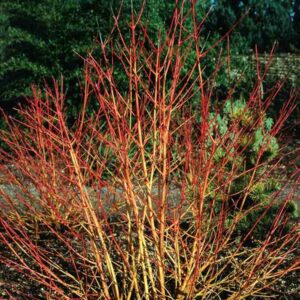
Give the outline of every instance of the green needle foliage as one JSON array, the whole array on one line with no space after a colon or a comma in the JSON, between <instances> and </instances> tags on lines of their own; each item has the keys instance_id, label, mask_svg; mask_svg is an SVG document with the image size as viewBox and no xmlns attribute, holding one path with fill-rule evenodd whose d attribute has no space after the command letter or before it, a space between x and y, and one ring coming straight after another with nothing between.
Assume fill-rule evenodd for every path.
<instances>
[{"instance_id":1,"label":"green needle foliage","mask_svg":"<svg viewBox=\"0 0 300 300\"><path fill-rule=\"evenodd\" d=\"M147 31L155 43L158 39L158 31L164 36L171 22L175 4L173 0L160 1L156 0L139 1L103 0L21 0L13 1L1 0L0 22L0 106L9 112L19 102L24 102L24 96L31 95L31 83L44 85L45 80L50 83L52 77L58 78L64 75L64 84L68 94L69 115L71 120L75 118L77 113L81 108L78 99L80 95L80 85L83 81L82 69L83 61L79 55L84 56L87 51L95 48L95 39L99 42L108 38L117 16L120 29L128 42L131 33L127 26L131 20L131 12L137 13L143 7L144 13L141 17L143 22L147 22ZM241 21L230 39L232 57L231 80L235 80L240 74L245 81L244 85L240 85L241 90L249 89L249 83L253 78L253 70L249 73L249 63L238 57L234 59L234 55L247 54L257 43L261 51L269 51L275 40L279 42L279 49L296 51L299 47L298 43L299 29L299 1L224 1L220 0L214 1L198 1L195 5L198 20L202 19L211 6L211 11L202 29L202 50L208 49L212 44L231 29L234 24L249 10L248 14ZM226 89L230 86L226 70L221 68L222 75L218 77L216 93L221 97L226 93ZM207 58L203 59L207 66L204 72L208 77L215 68L212 63L212 58L218 56L218 51L211 51ZM126 87L126 79L116 64L120 84ZM192 32L192 22L187 20L186 24L187 32ZM194 58L191 51L189 59L191 63L183 71L187 72ZM189 11L187 2L182 9ZM113 34L117 41L119 35Z\"/></svg>"},{"instance_id":2,"label":"green needle foliage","mask_svg":"<svg viewBox=\"0 0 300 300\"><path fill-rule=\"evenodd\" d=\"M65 78L65 86L72 104L71 109L76 109L80 104L75 102L79 95L79 83L82 78L82 71L83 61L79 55L85 54L91 47L95 32L95 18L90 10L83 10L80 1L72 0L63 1L59 0L27 1L1 1L1 17L3 21L1 28L0 57L0 92L1 106L7 109L11 108L19 102L24 102L24 96L31 95L31 83L44 84L44 80L51 82L52 77L58 78L63 74Z\"/></svg>"}]
</instances>

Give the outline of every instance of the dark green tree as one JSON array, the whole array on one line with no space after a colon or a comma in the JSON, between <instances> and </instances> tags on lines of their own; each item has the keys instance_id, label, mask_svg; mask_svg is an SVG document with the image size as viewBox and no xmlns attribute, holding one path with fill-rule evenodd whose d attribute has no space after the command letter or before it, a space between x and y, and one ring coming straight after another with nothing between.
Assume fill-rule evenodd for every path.
<instances>
[{"instance_id":1,"label":"dark green tree","mask_svg":"<svg viewBox=\"0 0 300 300\"><path fill-rule=\"evenodd\" d=\"M300 2L299 0L295 0L294 2L293 0L293 25L294 39L294 43L295 47L299 52L300 46Z\"/></svg>"},{"instance_id":2,"label":"dark green tree","mask_svg":"<svg viewBox=\"0 0 300 300\"><path fill-rule=\"evenodd\" d=\"M218 0L215 1L209 25L211 30L214 30L222 34L228 30L235 23L239 21L242 16L244 16L233 36L237 39L240 38L240 45L243 44L240 50L249 48L253 49L256 44L258 47L259 51L270 51L271 48L274 42L278 42L278 49L281 51L290 51L294 47L293 20L294 11L297 7L296 0L293 6L293 1L287 0L277 0L273 1L261 0L250 0L232 1Z\"/></svg>"},{"instance_id":3,"label":"dark green tree","mask_svg":"<svg viewBox=\"0 0 300 300\"><path fill-rule=\"evenodd\" d=\"M41 1L33 0L28 1L22 0L17 1L4 1L1 5L1 27L0 32L1 36L0 53L0 105L7 109L13 107L26 96L30 95L30 87L32 83L36 84L43 83L44 80L51 82L52 77L59 78L62 74L65 78L65 86L71 99L78 93L78 83L82 72L83 60L78 56L85 54L91 46L95 32L96 17L95 19L91 11L82 9L82 3L78 0L45 0Z\"/></svg>"},{"instance_id":4,"label":"dark green tree","mask_svg":"<svg viewBox=\"0 0 300 300\"><path fill-rule=\"evenodd\" d=\"M18 0L14 1L2 0L0 14L0 106L7 110L14 106L32 91L30 87L31 83L44 85L44 80L50 83L52 77L58 78L63 74L67 96L67 100L70 106L70 114L75 115L80 105L80 93L79 84L82 74L83 59L77 54L84 56L91 49L97 49L94 42L104 40L109 36L115 22L114 17L121 11L119 21L120 28L126 38L130 36L131 13L139 11L144 3L139 0L115 0L111 1L103 0ZM203 29L203 43L207 48L231 28L234 23L249 10L249 12L241 22L230 38L232 54L245 53L257 43L261 51L269 50L276 39L282 50L288 50L299 46L300 34L299 0L292 1L284 0L268 1L264 0L256 1L250 0L234 1L214 0L196 1L198 18L201 19L212 4L213 9ZM153 40L159 29L163 35L165 29L169 26L176 2L172 0L163 1L153 0L147 0L144 4L144 13L142 17ZM208 59L206 71L208 77L214 68L212 57L217 57L221 46L227 49L225 44L221 44ZM222 70L225 79L217 83L222 88L228 86L227 73ZM193 27L191 19L186 24L186 33ZM196 57L188 57L192 64ZM243 63L239 68L244 69Z\"/></svg>"},{"instance_id":5,"label":"dark green tree","mask_svg":"<svg viewBox=\"0 0 300 300\"><path fill-rule=\"evenodd\" d=\"M82 77L83 58L90 49L97 48L95 41L101 42L107 38L110 34L115 22L114 17L120 13L119 23L125 36L130 34L129 26L132 12L138 12L142 6L142 1L137 0L131 1L114 0L109 2L105 0L18 0L16 1L1 1L0 24L0 106L6 110L11 110L18 102L22 102L25 96L31 95L31 84L44 85L44 81L51 83L52 77L57 78L63 76L71 115L75 115L80 106L80 81ZM174 1L163 1L149 0L145 2L143 18L149 21L147 25L150 34L156 35L159 30L163 31L170 20L174 6Z\"/></svg>"}]
</instances>

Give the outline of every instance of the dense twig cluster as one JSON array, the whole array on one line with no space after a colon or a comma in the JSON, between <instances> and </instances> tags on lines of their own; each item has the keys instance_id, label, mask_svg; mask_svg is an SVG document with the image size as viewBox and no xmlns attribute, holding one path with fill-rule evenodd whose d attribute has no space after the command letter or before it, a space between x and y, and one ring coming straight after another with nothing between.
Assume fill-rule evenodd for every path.
<instances>
[{"instance_id":1,"label":"dense twig cluster","mask_svg":"<svg viewBox=\"0 0 300 300\"><path fill-rule=\"evenodd\" d=\"M264 238L249 245L253 230L274 204L280 192L270 194L266 203L248 201L254 186L263 181L276 166L264 158L273 140L294 107L293 96L283 107L279 118L267 132L261 129L262 138L249 165L246 154L258 129L262 128L267 109L281 87L280 83L265 97L261 93L262 73L239 113L221 130L218 121L235 90L230 90L227 98L221 104L213 98L213 88L221 61L208 79L204 79L202 60L212 50L201 48L201 30L203 22L198 24L192 4L190 13L195 32L185 32L186 16L179 7L175 10L172 23L168 33L163 37L158 34L157 41L150 40L139 16L132 16L130 41L119 31L117 17L114 30L120 33L118 41L108 40L100 44L101 58L96 60L91 54L85 61L85 84L83 92L83 110L74 126L68 126L65 112L63 87L47 88L43 94L35 90L27 108L20 110L21 118L17 120L6 118L9 131L0 135L10 151L1 151L2 166L13 192L9 194L2 186L0 213L1 228L0 240L11 253L9 257L0 256L2 262L24 273L43 286L46 299L243 299L249 296L264 293L266 288L290 271L299 268L299 262L289 259L299 240L299 225L291 224L287 232L288 215L285 208L293 196L292 192L284 198L271 225L264 234ZM238 224L250 214L263 207L262 212L244 235L237 235ZM114 73L121 70L126 76L127 90L120 89L121 84L115 81ZM88 102L97 100L98 110L93 113L87 113ZM195 61L188 60L192 52Z\"/></svg>"}]
</instances>

